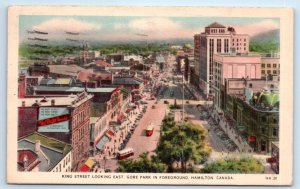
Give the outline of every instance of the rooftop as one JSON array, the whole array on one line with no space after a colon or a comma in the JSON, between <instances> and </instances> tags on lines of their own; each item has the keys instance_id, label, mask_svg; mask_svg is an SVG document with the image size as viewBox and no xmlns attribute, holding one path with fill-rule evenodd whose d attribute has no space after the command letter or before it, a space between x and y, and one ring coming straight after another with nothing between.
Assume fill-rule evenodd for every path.
<instances>
[{"instance_id":1,"label":"rooftop","mask_svg":"<svg viewBox=\"0 0 300 189\"><path fill-rule=\"evenodd\" d=\"M115 77L113 80L113 84L116 85L138 85L142 83L142 82L135 78L131 77Z\"/></svg>"},{"instance_id":2,"label":"rooftop","mask_svg":"<svg viewBox=\"0 0 300 189\"><path fill-rule=\"evenodd\" d=\"M101 72L95 72L92 70L83 70L85 71L80 71L78 75L77 79L83 82L87 81L100 80L111 80L112 78L112 74L108 72L105 71Z\"/></svg>"},{"instance_id":3,"label":"rooftop","mask_svg":"<svg viewBox=\"0 0 300 189\"><path fill-rule=\"evenodd\" d=\"M59 85L70 85L72 81L72 79L70 78L60 78L56 79L56 80L54 84Z\"/></svg>"},{"instance_id":4,"label":"rooftop","mask_svg":"<svg viewBox=\"0 0 300 189\"><path fill-rule=\"evenodd\" d=\"M90 124L95 124L99 118L100 117L90 117Z\"/></svg>"},{"instance_id":5,"label":"rooftop","mask_svg":"<svg viewBox=\"0 0 300 189\"><path fill-rule=\"evenodd\" d=\"M18 169L19 171L23 171L25 170L25 166L24 159L28 160L27 161L27 165L29 169L28 171L29 171L37 166L40 162L41 161L37 161L38 159L38 155L33 151L29 149L21 149L23 150L18 150Z\"/></svg>"},{"instance_id":6,"label":"rooftop","mask_svg":"<svg viewBox=\"0 0 300 189\"><path fill-rule=\"evenodd\" d=\"M216 22L215 22L207 26L205 27L207 28L227 28L225 26L220 24Z\"/></svg>"},{"instance_id":7,"label":"rooftop","mask_svg":"<svg viewBox=\"0 0 300 189\"><path fill-rule=\"evenodd\" d=\"M142 59L142 57L137 55L125 55L124 57L124 61L129 61L131 59L138 61L141 61Z\"/></svg>"},{"instance_id":8,"label":"rooftop","mask_svg":"<svg viewBox=\"0 0 300 189\"><path fill-rule=\"evenodd\" d=\"M54 105L51 104L53 99L55 101L55 105L53 106L69 106L76 107L80 105L82 103L92 98L94 96L83 93L80 94L76 95L71 95L60 97L42 97L26 98L22 98L18 99L18 101L19 107L23 107L42 106L49 107ZM57 87L48 87L51 88L59 88Z\"/></svg>"},{"instance_id":9,"label":"rooftop","mask_svg":"<svg viewBox=\"0 0 300 189\"><path fill-rule=\"evenodd\" d=\"M102 88L87 88L87 92L90 93L109 93L113 92L116 88L104 88L100 87Z\"/></svg>"},{"instance_id":10,"label":"rooftop","mask_svg":"<svg viewBox=\"0 0 300 189\"><path fill-rule=\"evenodd\" d=\"M30 153L30 150L34 158L34 156L40 161L39 168L40 171L51 171L65 156L65 155L71 151L71 145L52 138L43 135L38 133L35 133L23 138L18 141L18 150L25 150ZM40 142L40 151L36 151L36 141Z\"/></svg>"},{"instance_id":11,"label":"rooftop","mask_svg":"<svg viewBox=\"0 0 300 189\"><path fill-rule=\"evenodd\" d=\"M79 72L83 70L85 70L85 69L76 65L48 65L48 66L50 69L50 73L58 74L63 75L73 76L76 77L78 73Z\"/></svg>"},{"instance_id":12,"label":"rooftop","mask_svg":"<svg viewBox=\"0 0 300 189\"><path fill-rule=\"evenodd\" d=\"M103 67L112 67L112 65L108 63L107 62L102 60L99 60L94 63L97 65Z\"/></svg>"},{"instance_id":13,"label":"rooftop","mask_svg":"<svg viewBox=\"0 0 300 189\"><path fill-rule=\"evenodd\" d=\"M47 91L55 91L62 92L77 93L82 92L86 89L83 87L68 87L50 86L37 86L35 90L35 91L39 92L40 91L46 92ZM115 87L111 87L103 88L105 87L101 87L99 88L87 88L87 92L90 93L108 93L112 92L117 88Z\"/></svg>"}]
</instances>

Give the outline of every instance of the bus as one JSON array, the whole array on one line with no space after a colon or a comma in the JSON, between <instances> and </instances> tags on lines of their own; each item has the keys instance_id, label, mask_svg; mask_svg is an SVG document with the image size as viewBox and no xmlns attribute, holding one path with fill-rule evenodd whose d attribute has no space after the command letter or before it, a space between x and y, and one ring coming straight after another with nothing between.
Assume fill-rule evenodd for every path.
<instances>
[{"instance_id":1,"label":"bus","mask_svg":"<svg viewBox=\"0 0 300 189\"><path fill-rule=\"evenodd\" d=\"M152 123L148 125L146 129L146 136L150 137L153 133L154 129L154 125Z\"/></svg>"},{"instance_id":2,"label":"bus","mask_svg":"<svg viewBox=\"0 0 300 189\"><path fill-rule=\"evenodd\" d=\"M120 150L117 154L117 159L120 160L125 159L129 157L134 155L134 152L132 148L126 148L122 150Z\"/></svg>"}]
</instances>

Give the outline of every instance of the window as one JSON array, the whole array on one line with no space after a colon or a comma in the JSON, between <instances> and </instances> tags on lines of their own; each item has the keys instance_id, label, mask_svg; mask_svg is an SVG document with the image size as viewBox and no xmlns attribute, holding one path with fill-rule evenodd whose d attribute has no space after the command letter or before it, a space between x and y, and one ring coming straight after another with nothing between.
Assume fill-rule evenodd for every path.
<instances>
[{"instance_id":1,"label":"window","mask_svg":"<svg viewBox=\"0 0 300 189\"><path fill-rule=\"evenodd\" d=\"M273 128L273 132L272 133L274 137L278 137L278 128Z\"/></svg>"},{"instance_id":2,"label":"window","mask_svg":"<svg viewBox=\"0 0 300 189\"><path fill-rule=\"evenodd\" d=\"M227 53L229 52L229 41L230 40L226 39L224 41L224 52Z\"/></svg>"},{"instance_id":3,"label":"window","mask_svg":"<svg viewBox=\"0 0 300 189\"><path fill-rule=\"evenodd\" d=\"M271 64L267 64L267 67L270 68L271 68Z\"/></svg>"},{"instance_id":4,"label":"window","mask_svg":"<svg viewBox=\"0 0 300 189\"><path fill-rule=\"evenodd\" d=\"M270 74L271 74L271 70L267 70L267 73Z\"/></svg>"},{"instance_id":5,"label":"window","mask_svg":"<svg viewBox=\"0 0 300 189\"><path fill-rule=\"evenodd\" d=\"M273 64L273 68L276 68L277 66L277 64Z\"/></svg>"},{"instance_id":6,"label":"window","mask_svg":"<svg viewBox=\"0 0 300 189\"><path fill-rule=\"evenodd\" d=\"M261 128L261 133L264 134L265 134L265 128Z\"/></svg>"},{"instance_id":7,"label":"window","mask_svg":"<svg viewBox=\"0 0 300 189\"><path fill-rule=\"evenodd\" d=\"M244 47L245 52L246 51L246 47Z\"/></svg>"},{"instance_id":8,"label":"window","mask_svg":"<svg viewBox=\"0 0 300 189\"><path fill-rule=\"evenodd\" d=\"M217 39L217 53L221 53L221 39Z\"/></svg>"},{"instance_id":9,"label":"window","mask_svg":"<svg viewBox=\"0 0 300 189\"><path fill-rule=\"evenodd\" d=\"M266 122L266 117L264 116L261 117L261 122L264 122L262 123Z\"/></svg>"},{"instance_id":10,"label":"window","mask_svg":"<svg viewBox=\"0 0 300 189\"><path fill-rule=\"evenodd\" d=\"M244 39L244 42L246 42L246 39Z\"/></svg>"},{"instance_id":11,"label":"window","mask_svg":"<svg viewBox=\"0 0 300 189\"><path fill-rule=\"evenodd\" d=\"M274 125L275 124L279 123L278 122L278 121L275 117L273 120Z\"/></svg>"},{"instance_id":12,"label":"window","mask_svg":"<svg viewBox=\"0 0 300 189\"><path fill-rule=\"evenodd\" d=\"M250 83L249 86L249 88L252 88L252 83Z\"/></svg>"},{"instance_id":13,"label":"window","mask_svg":"<svg viewBox=\"0 0 300 189\"><path fill-rule=\"evenodd\" d=\"M261 64L261 67L264 68L265 68L265 64Z\"/></svg>"},{"instance_id":14,"label":"window","mask_svg":"<svg viewBox=\"0 0 300 189\"><path fill-rule=\"evenodd\" d=\"M273 74L277 74L277 71L275 70L273 70Z\"/></svg>"}]
</instances>

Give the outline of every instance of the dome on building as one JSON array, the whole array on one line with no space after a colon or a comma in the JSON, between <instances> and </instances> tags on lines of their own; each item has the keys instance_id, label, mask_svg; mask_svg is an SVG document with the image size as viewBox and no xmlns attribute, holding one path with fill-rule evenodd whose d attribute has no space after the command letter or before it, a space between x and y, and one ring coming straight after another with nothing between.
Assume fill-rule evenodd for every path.
<instances>
[{"instance_id":1,"label":"dome on building","mask_svg":"<svg viewBox=\"0 0 300 189\"><path fill-rule=\"evenodd\" d=\"M253 101L254 100L256 105L262 108L273 107L279 107L279 92L270 91L268 90L264 90L264 91L256 93L253 97Z\"/></svg>"}]
</instances>

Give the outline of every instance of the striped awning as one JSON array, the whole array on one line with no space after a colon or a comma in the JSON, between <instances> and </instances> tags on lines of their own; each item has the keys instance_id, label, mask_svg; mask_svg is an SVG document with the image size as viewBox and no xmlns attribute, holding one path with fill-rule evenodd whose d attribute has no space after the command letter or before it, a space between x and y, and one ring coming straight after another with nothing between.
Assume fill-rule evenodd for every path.
<instances>
[{"instance_id":1,"label":"striped awning","mask_svg":"<svg viewBox=\"0 0 300 189\"><path fill-rule=\"evenodd\" d=\"M85 162L85 166L86 165L90 168L92 168L94 166L95 162L94 160L90 159L89 159Z\"/></svg>"}]
</instances>

